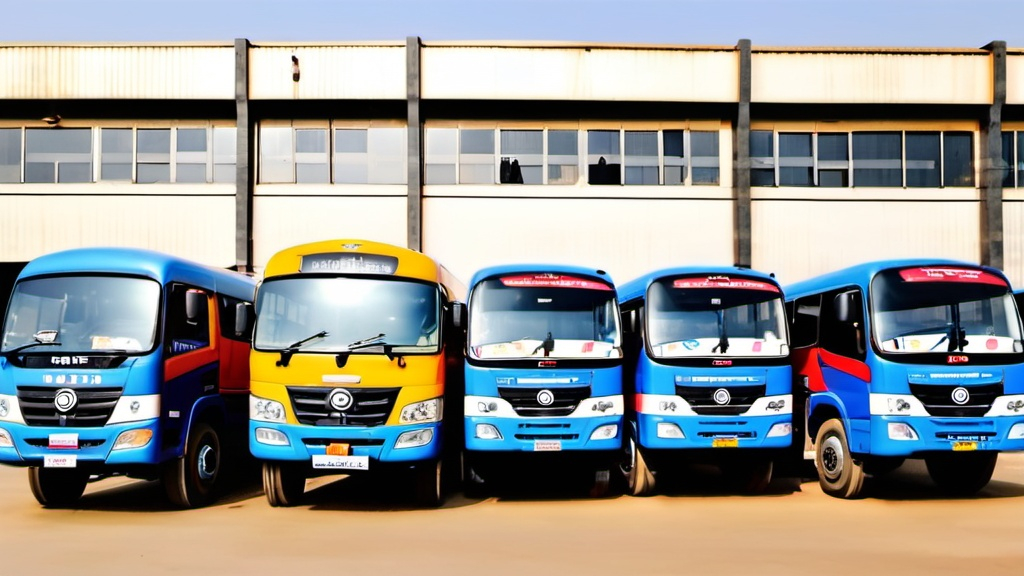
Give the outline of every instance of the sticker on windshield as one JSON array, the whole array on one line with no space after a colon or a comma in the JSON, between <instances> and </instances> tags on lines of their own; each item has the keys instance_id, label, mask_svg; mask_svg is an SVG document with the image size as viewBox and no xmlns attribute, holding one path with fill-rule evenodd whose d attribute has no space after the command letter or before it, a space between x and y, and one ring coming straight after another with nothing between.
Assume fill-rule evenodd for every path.
<instances>
[{"instance_id":1,"label":"sticker on windshield","mask_svg":"<svg viewBox=\"0 0 1024 576\"><path fill-rule=\"evenodd\" d=\"M1007 286L1007 282L995 274L982 270L965 268L936 266L938 267L927 267L907 268L899 271L900 277L906 282L956 282L990 284L1000 286Z\"/></svg>"},{"instance_id":2,"label":"sticker on windshield","mask_svg":"<svg viewBox=\"0 0 1024 576\"><path fill-rule=\"evenodd\" d=\"M679 289L699 289L720 288L739 289L758 290L778 293L781 290L774 284L767 282L742 278L733 278L723 275L712 275L706 276L679 278L673 281L672 287Z\"/></svg>"},{"instance_id":3,"label":"sticker on windshield","mask_svg":"<svg viewBox=\"0 0 1024 576\"><path fill-rule=\"evenodd\" d=\"M607 291L611 291L612 287L605 283L593 280L571 276L556 274L543 273L501 277L502 284L508 287L542 287L565 288L574 288Z\"/></svg>"}]
</instances>

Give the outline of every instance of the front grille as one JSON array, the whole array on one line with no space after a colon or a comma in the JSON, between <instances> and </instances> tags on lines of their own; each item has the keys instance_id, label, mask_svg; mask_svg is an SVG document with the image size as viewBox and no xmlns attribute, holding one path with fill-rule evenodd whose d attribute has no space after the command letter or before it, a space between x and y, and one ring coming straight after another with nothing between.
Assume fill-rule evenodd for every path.
<instances>
[{"instance_id":1,"label":"front grille","mask_svg":"<svg viewBox=\"0 0 1024 576\"><path fill-rule=\"evenodd\" d=\"M101 446L106 442L102 439L96 440L80 440L78 442L78 448L81 449L91 448ZM31 446L41 448L49 448L49 438L44 438L42 439L26 439L25 442Z\"/></svg>"},{"instance_id":2,"label":"front grille","mask_svg":"<svg viewBox=\"0 0 1024 576\"><path fill-rule=\"evenodd\" d=\"M68 412L63 414L56 409L54 402L57 391L63 388L26 386L20 386L17 390L18 400L26 425L33 426L101 427L106 424L122 392L122 387L70 388L75 391L78 399L76 406Z\"/></svg>"},{"instance_id":3,"label":"front grille","mask_svg":"<svg viewBox=\"0 0 1024 576\"><path fill-rule=\"evenodd\" d=\"M576 387L529 388L515 387L498 387L499 396L511 404L517 415L527 417L552 417L565 416L571 414L582 400L590 397L591 393L590 386L580 386ZM549 391L553 396L553 401L548 405L542 405L538 402L537 395L544 390Z\"/></svg>"},{"instance_id":4,"label":"front grille","mask_svg":"<svg viewBox=\"0 0 1024 576\"><path fill-rule=\"evenodd\" d=\"M1003 383L972 386L963 386L969 393L968 401L962 405L957 404L952 400L953 391L961 386L953 385L910 384L910 391L917 399L921 401L929 415L940 417L977 417L984 416L989 410L995 399L1003 394Z\"/></svg>"},{"instance_id":5,"label":"front grille","mask_svg":"<svg viewBox=\"0 0 1024 576\"><path fill-rule=\"evenodd\" d=\"M697 437L706 438L729 438L733 437L738 438L755 438L757 433L751 432L699 432Z\"/></svg>"},{"instance_id":6,"label":"front grille","mask_svg":"<svg viewBox=\"0 0 1024 576\"><path fill-rule=\"evenodd\" d=\"M345 388L353 397L352 405L342 412L333 410L328 403L328 395L336 388L314 387L289 387L288 390L296 416L301 424L317 426L358 426L371 427L385 424L395 404L400 388Z\"/></svg>"},{"instance_id":7,"label":"front grille","mask_svg":"<svg viewBox=\"0 0 1024 576\"><path fill-rule=\"evenodd\" d=\"M766 385L732 386L711 387L707 386L686 386L676 384L676 394L684 399L690 405L694 412L700 415L737 415L745 413L757 399L765 396ZM723 405L717 404L714 399L715 392L720 389L728 390L730 398L728 403Z\"/></svg>"},{"instance_id":8,"label":"front grille","mask_svg":"<svg viewBox=\"0 0 1024 576\"><path fill-rule=\"evenodd\" d=\"M303 438L302 441L305 446L317 446L319 447L342 443L352 446L382 446L384 443L384 439L366 438L340 439L336 438Z\"/></svg>"},{"instance_id":9,"label":"front grille","mask_svg":"<svg viewBox=\"0 0 1024 576\"><path fill-rule=\"evenodd\" d=\"M580 436L576 434L516 434L515 437L518 440L530 441L543 440L577 440Z\"/></svg>"}]
</instances>

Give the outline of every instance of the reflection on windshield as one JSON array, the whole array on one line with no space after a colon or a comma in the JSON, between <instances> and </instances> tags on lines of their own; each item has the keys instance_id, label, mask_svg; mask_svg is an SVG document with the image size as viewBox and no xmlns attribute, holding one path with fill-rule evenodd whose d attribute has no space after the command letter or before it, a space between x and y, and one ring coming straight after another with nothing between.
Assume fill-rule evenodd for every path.
<instances>
[{"instance_id":1,"label":"reflection on windshield","mask_svg":"<svg viewBox=\"0 0 1024 576\"><path fill-rule=\"evenodd\" d=\"M652 284L648 292L647 319L648 340L655 357L701 357L785 356L788 352L783 302L777 289L746 289L703 286L690 282L662 280Z\"/></svg>"},{"instance_id":2,"label":"reflection on windshield","mask_svg":"<svg viewBox=\"0 0 1024 576\"><path fill-rule=\"evenodd\" d=\"M26 280L16 284L4 326L2 350L7 351L35 342L35 334L41 331L55 330L60 353L94 353L106 351L141 352L151 350L154 346L160 298L160 286L155 281L137 278L117 277L70 276ZM29 353L38 349L25 348Z\"/></svg>"},{"instance_id":3,"label":"reflection on windshield","mask_svg":"<svg viewBox=\"0 0 1024 576\"><path fill-rule=\"evenodd\" d=\"M489 279L477 285L470 299L469 330L470 354L479 359L509 358L604 358L621 356L618 310L615 293L610 286L591 281L573 283L573 287L566 287L567 280L544 282L544 276L537 276L540 280L523 287L521 282L503 282L499 279Z\"/></svg>"},{"instance_id":4,"label":"reflection on windshield","mask_svg":"<svg viewBox=\"0 0 1024 576\"><path fill-rule=\"evenodd\" d=\"M346 352L351 345L378 334L385 335L370 344L391 345L397 353L430 353L439 350L439 328L440 308L438 287L427 284L408 281L355 278L308 278L268 279L260 288L257 299L257 321L253 345L260 350L284 350L301 342L301 352ZM353 353L380 353L380 348L370 345L356 347Z\"/></svg>"},{"instance_id":5,"label":"reflection on windshield","mask_svg":"<svg viewBox=\"0 0 1024 576\"><path fill-rule=\"evenodd\" d=\"M877 345L882 351L892 353L962 352L967 353L1013 353L1021 336L1021 329L1013 299L1008 287L989 284L948 281L934 282L903 282L894 271L880 273L872 282L873 316L873 334Z\"/></svg>"}]
</instances>

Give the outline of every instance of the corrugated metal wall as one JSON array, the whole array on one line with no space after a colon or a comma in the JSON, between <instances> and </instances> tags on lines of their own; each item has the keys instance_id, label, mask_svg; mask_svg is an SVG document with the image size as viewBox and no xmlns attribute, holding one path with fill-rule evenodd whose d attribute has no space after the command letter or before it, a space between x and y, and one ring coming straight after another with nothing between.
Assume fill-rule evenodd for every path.
<instances>
[{"instance_id":1,"label":"corrugated metal wall","mask_svg":"<svg viewBox=\"0 0 1024 576\"><path fill-rule=\"evenodd\" d=\"M0 99L234 99L234 50L232 46L179 46L0 46Z\"/></svg>"},{"instance_id":2,"label":"corrugated metal wall","mask_svg":"<svg viewBox=\"0 0 1024 576\"><path fill-rule=\"evenodd\" d=\"M250 49L250 100L269 99L395 99L404 100L406 96L405 45L369 46L327 46L305 45L281 46L257 45ZM300 78L298 82L293 80L293 55L298 59Z\"/></svg>"}]
</instances>

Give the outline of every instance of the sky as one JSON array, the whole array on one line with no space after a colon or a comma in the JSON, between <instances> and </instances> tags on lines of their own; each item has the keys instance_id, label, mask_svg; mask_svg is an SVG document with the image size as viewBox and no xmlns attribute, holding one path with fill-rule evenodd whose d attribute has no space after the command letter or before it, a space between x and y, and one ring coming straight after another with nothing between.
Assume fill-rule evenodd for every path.
<instances>
[{"instance_id":1,"label":"sky","mask_svg":"<svg viewBox=\"0 0 1024 576\"><path fill-rule=\"evenodd\" d=\"M2 19L0 42L66 42L227 41L244 37L255 43L298 42L402 41L416 35L425 42L454 40L483 41L554 41L633 44L734 45L740 39L750 39L753 46L814 46L979 48L994 40L1006 40L1008 48L1024 48L1024 0L0 0Z\"/></svg>"}]
</instances>

